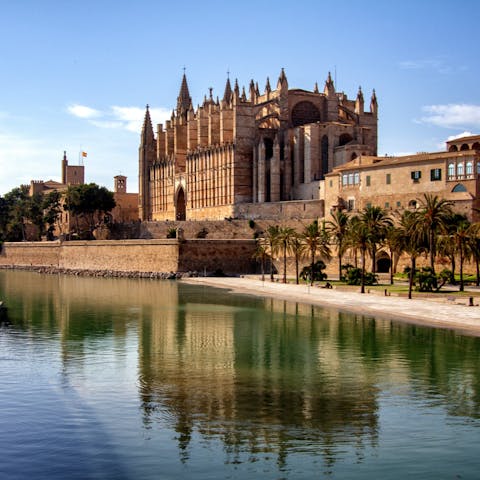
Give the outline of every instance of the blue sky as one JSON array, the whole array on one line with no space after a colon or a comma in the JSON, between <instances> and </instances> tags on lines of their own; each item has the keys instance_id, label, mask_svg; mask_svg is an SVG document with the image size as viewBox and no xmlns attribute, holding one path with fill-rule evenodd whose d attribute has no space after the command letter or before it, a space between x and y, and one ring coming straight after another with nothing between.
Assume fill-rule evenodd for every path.
<instances>
[{"instance_id":1,"label":"blue sky","mask_svg":"<svg viewBox=\"0 0 480 480\"><path fill-rule=\"evenodd\" d=\"M86 180L113 188L113 175L128 175L128 191L138 191L137 176L139 132L146 103L150 104L154 123L163 122L175 106L184 66L194 106L201 102L209 87L213 87L215 95L222 95L228 70L231 78L246 86L252 77L263 89L267 75L275 85L281 68L285 68L290 88L312 89L317 80L321 90L329 70L336 76L336 88L353 98L361 85L368 105L372 89L376 90L379 106L379 155L441 150L446 139L467 132L480 134L480 104L478 48L478 21L480 17L480 2L473 0L333 1L318 0L229 2L225 1L99 0L0 0L0 195L32 179L60 180L60 163L65 149L71 164L78 163L80 150L86 151Z\"/></svg>"}]
</instances>

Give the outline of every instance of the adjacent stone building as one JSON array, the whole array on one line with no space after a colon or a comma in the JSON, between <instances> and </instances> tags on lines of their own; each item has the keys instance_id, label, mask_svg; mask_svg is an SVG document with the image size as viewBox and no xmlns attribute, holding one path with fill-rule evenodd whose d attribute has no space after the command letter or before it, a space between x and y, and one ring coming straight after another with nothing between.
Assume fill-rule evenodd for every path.
<instances>
[{"instance_id":1,"label":"adjacent stone building","mask_svg":"<svg viewBox=\"0 0 480 480\"><path fill-rule=\"evenodd\" d=\"M330 73L321 92L316 85L313 91L290 89L283 68L273 91L268 78L263 93L259 91L258 84L252 80L246 92L244 87L241 92L236 80L233 89L228 78L222 99L214 99L212 89L201 105L194 109L184 74L176 107L166 125L158 124L155 134L147 105L139 151L139 214L141 220L216 220L233 217L254 218L274 212L288 211L288 202L301 201L298 212L306 211L310 217L323 217L323 201L319 195L320 181L334 168L360 156L377 155L377 99L374 91L370 101L370 111L365 111L363 94L360 88L355 100L349 100L344 92L336 92Z\"/></svg>"},{"instance_id":2,"label":"adjacent stone building","mask_svg":"<svg viewBox=\"0 0 480 480\"><path fill-rule=\"evenodd\" d=\"M369 205L376 205L393 212L405 209L414 209L420 206L426 192L453 202L455 211L464 214L472 221L480 221L480 135L460 138L446 143L446 152L423 153L398 157L389 157L361 156L335 169L325 177L324 194L326 215L336 209L344 209L348 211L359 211Z\"/></svg>"}]
</instances>

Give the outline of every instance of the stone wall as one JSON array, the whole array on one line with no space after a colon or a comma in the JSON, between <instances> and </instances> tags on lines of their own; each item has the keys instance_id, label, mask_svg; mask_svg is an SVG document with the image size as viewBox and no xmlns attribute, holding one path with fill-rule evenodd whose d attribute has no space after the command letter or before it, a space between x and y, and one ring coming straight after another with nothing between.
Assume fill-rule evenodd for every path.
<instances>
[{"instance_id":1,"label":"stone wall","mask_svg":"<svg viewBox=\"0 0 480 480\"><path fill-rule=\"evenodd\" d=\"M254 273L256 264L251 259L256 246L254 240L210 240L202 239L180 242L175 239L169 240L154 240L82 241L58 242L31 242L5 243L0 254L0 265L27 266L42 266L70 270L108 270L122 272L181 272L194 271L210 273L220 269L225 273Z\"/></svg>"}]
</instances>

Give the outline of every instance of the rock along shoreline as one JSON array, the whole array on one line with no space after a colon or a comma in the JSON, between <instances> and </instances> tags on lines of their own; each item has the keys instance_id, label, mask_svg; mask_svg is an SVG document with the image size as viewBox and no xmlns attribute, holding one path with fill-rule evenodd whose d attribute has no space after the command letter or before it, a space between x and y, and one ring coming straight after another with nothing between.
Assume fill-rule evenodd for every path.
<instances>
[{"instance_id":1,"label":"rock along shoreline","mask_svg":"<svg viewBox=\"0 0 480 480\"><path fill-rule=\"evenodd\" d=\"M7 270L21 270L34 272L42 274L62 274L75 276L88 277L119 278L140 278L166 280L176 280L186 278L198 277L199 273L195 271L189 272L159 272L149 271L151 272L137 271L97 270L73 269L68 269L51 266L0 265L0 269Z\"/></svg>"}]
</instances>

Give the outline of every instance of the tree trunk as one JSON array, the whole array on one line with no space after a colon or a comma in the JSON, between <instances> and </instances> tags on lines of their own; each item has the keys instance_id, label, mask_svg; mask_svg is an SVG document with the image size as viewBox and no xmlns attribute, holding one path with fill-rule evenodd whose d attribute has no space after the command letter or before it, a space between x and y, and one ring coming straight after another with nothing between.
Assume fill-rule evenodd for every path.
<instances>
[{"instance_id":1,"label":"tree trunk","mask_svg":"<svg viewBox=\"0 0 480 480\"><path fill-rule=\"evenodd\" d=\"M282 278L283 283L286 283L286 274L287 256L287 249L286 242L284 242L283 245L283 280Z\"/></svg>"},{"instance_id":2,"label":"tree trunk","mask_svg":"<svg viewBox=\"0 0 480 480\"><path fill-rule=\"evenodd\" d=\"M433 274L435 274L435 267L434 263L435 259L435 254L434 237L434 233L433 228L430 232L430 239L429 237L430 245L430 263L431 269Z\"/></svg>"},{"instance_id":3,"label":"tree trunk","mask_svg":"<svg viewBox=\"0 0 480 480\"><path fill-rule=\"evenodd\" d=\"M295 254L295 269L296 283L298 286L299 282L299 261L298 254Z\"/></svg>"},{"instance_id":4,"label":"tree trunk","mask_svg":"<svg viewBox=\"0 0 480 480\"><path fill-rule=\"evenodd\" d=\"M475 258L476 268L476 286L480 286L480 265L479 258L477 257Z\"/></svg>"},{"instance_id":5,"label":"tree trunk","mask_svg":"<svg viewBox=\"0 0 480 480\"><path fill-rule=\"evenodd\" d=\"M366 249L362 248L361 253L362 268L361 269L361 292L362 294L365 293L365 273L366 253Z\"/></svg>"},{"instance_id":6,"label":"tree trunk","mask_svg":"<svg viewBox=\"0 0 480 480\"><path fill-rule=\"evenodd\" d=\"M339 281L341 281L342 275L342 254L340 253L338 254L339 268Z\"/></svg>"},{"instance_id":7,"label":"tree trunk","mask_svg":"<svg viewBox=\"0 0 480 480\"><path fill-rule=\"evenodd\" d=\"M394 260L394 254L393 250L390 250L390 284L393 285L394 283L394 274L393 270Z\"/></svg>"},{"instance_id":8,"label":"tree trunk","mask_svg":"<svg viewBox=\"0 0 480 480\"><path fill-rule=\"evenodd\" d=\"M270 244L271 257L270 268L270 281L273 282L274 280L274 265L273 250L273 246L274 245Z\"/></svg>"},{"instance_id":9,"label":"tree trunk","mask_svg":"<svg viewBox=\"0 0 480 480\"><path fill-rule=\"evenodd\" d=\"M452 285L456 285L455 274L456 265L455 254L452 254L451 259L451 283Z\"/></svg>"},{"instance_id":10,"label":"tree trunk","mask_svg":"<svg viewBox=\"0 0 480 480\"><path fill-rule=\"evenodd\" d=\"M460 267L460 284L459 291L463 292L464 290L463 271L463 266L464 258L463 251L463 247L464 246L460 245L459 252L459 256L460 264L459 269Z\"/></svg>"},{"instance_id":11,"label":"tree trunk","mask_svg":"<svg viewBox=\"0 0 480 480\"><path fill-rule=\"evenodd\" d=\"M408 298L411 299L412 297L412 293L413 281L415 273L416 265L416 261L415 257L411 257L411 268L409 278L409 285Z\"/></svg>"},{"instance_id":12,"label":"tree trunk","mask_svg":"<svg viewBox=\"0 0 480 480\"><path fill-rule=\"evenodd\" d=\"M315 251L313 248L311 251L311 262L310 277L311 275L310 281L310 285L313 286L314 280L314 271L315 255Z\"/></svg>"}]
</instances>

